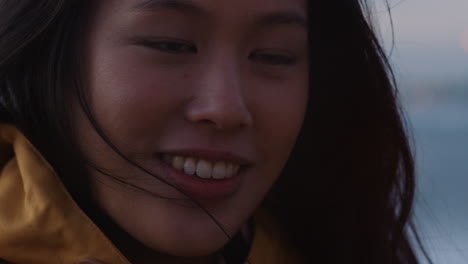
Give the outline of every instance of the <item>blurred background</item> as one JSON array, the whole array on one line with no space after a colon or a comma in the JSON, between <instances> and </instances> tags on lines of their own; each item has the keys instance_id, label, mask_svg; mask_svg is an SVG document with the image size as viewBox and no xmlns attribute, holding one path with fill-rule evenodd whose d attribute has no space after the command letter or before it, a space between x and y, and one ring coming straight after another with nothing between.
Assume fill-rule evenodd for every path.
<instances>
[{"instance_id":1,"label":"blurred background","mask_svg":"<svg viewBox=\"0 0 468 264\"><path fill-rule=\"evenodd\" d=\"M468 0L388 0L393 21L394 36L393 41L389 17L384 0L376 5L376 13L386 50L390 53L402 98L403 106L406 111L416 151L418 186L416 198L416 223L419 228L422 241L435 264L468 264Z\"/></svg>"}]
</instances>

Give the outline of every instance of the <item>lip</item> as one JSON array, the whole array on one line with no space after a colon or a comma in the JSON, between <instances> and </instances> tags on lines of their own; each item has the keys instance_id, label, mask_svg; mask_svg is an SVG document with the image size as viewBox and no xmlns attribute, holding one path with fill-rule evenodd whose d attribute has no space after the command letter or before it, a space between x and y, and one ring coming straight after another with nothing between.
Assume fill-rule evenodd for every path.
<instances>
[{"instance_id":1,"label":"lip","mask_svg":"<svg viewBox=\"0 0 468 264\"><path fill-rule=\"evenodd\" d=\"M231 152L223 151L214 151L198 149L184 149L186 150L168 151L160 152L156 153L156 157L161 165L162 173L166 175L169 181L173 182L180 190L192 198L205 200L224 199L234 195L241 185L246 172L253 163L251 160ZM172 167L161 159L161 154L167 154L175 156L194 157L201 159L207 160L212 162L223 161L235 163L241 165L238 173L230 178L224 179L203 179L199 177L186 174Z\"/></svg>"}]
</instances>

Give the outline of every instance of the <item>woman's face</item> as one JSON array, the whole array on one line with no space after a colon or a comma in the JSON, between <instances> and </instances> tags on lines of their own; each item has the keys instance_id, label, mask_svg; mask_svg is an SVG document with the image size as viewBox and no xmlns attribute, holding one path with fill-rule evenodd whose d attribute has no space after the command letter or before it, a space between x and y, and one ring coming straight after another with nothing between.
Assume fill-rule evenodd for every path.
<instances>
[{"instance_id":1,"label":"woman's face","mask_svg":"<svg viewBox=\"0 0 468 264\"><path fill-rule=\"evenodd\" d=\"M278 176L287 159L302 125L307 102L308 84L307 16L305 0L145 0L101 0L96 2L85 40L85 90L91 110L99 125L117 148L129 158L170 184L166 184L122 159L97 135L77 103L74 118L79 143L85 156L107 173L149 192L138 191L90 169L93 192L98 205L123 229L146 246L163 253L180 256L198 256L211 254L227 243L227 237L206 213L194 204L184 193L195 199L217 219L228 233L235 234L253 213ZM165 197L159 198L149 193Z\"/></svg>"}]
</instances>

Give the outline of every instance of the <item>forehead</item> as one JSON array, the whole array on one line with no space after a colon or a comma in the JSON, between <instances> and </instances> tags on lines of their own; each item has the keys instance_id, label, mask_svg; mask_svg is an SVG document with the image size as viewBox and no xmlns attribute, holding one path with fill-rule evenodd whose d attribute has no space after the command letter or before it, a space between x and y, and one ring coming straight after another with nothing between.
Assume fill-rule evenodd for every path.
<instances>
[{"instance_id":1,"label":"forehead","mask_svg":"<svg viewBox=\"0 0 468 264\"><path fill-rule=\"evenodd\" d=\"M221 9L231 7L246 8L254 10L258 9L281 8L292 8L305 9L306 5L306 0L121 0L122 4L124 2L135 7L146 7L171 6L186 6L203 7L203 6ZM231 12L235 12L237 10L230 9Z\"/></svg>"},{"instance_id":2,"label":"forehead","mask_svg":"<svg viewBox=\"0 0 468 264\"><path fill-rule=\"evenodd\" d=\"M307 13L306 10L306 0L98 0L98 5L100 13L104 12L108 14L137 13L143 13L172 10L173 11L178 11L187 15L202 17L206 19L211 18L224 18L227 16L235 17L239 20L254 15L273 13L283 13L288 15L283 17L284 20L306 20Z\"/></svg>"}]
</instances>

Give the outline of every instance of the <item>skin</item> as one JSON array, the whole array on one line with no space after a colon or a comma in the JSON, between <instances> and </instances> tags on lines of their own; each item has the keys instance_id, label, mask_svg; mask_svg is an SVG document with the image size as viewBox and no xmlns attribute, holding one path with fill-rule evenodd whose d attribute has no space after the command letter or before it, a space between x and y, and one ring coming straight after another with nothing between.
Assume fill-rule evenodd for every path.
<instances>
[{"instance_id":1,"label":"skin","mask_svg":"<svg viewBox=\"0 0 468 264\"><path fill-rule=\"evenodd\" d=\"M258 22L259 18L272 13L292 13L306 21L305 1L301 0L196 0L186 1L197 7L201 13L171 6L134 7L143 1L130 0L101 0L96 2L84 41L84 78L88 102L96 120L115 146L129 158L151 172L170 181L157 164L155 153L184 148L216 149L235 153L249 160L250 164L246 170L239 187L232 195L217 199L198 200L222 225L229 234L235 234L253 214L280 173L287 159L302 125L307 102L308 80L307 29L296 19ZM79 104L75 101L73 118L77 136L83 155L110 174L147 191L135 190L93 170L89 171L94 196L98 204L114 222L145 247L136 246L123 237L116 242L133 263L145 263L157 260L161 263L209 263L214 261L212 256L227 243L228 239L210 217L179 191L142 171L120 158L96 133L83 113ZM158 198L148 193L160 195L167 198ZM169 49L164 42L172 42Z\"/></svg>"}]
</instances>

